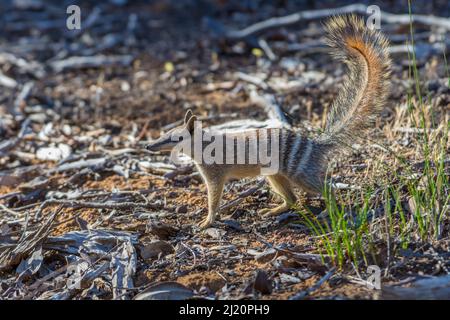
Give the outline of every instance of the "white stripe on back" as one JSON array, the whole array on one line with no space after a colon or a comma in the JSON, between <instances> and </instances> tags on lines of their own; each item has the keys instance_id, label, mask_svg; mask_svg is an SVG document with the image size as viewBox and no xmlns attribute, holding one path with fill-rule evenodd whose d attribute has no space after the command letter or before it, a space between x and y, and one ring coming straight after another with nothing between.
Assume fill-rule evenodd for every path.
<instances>
[{"instance_id":1,"label":"white stripe on back","mask_svg":"<svg viewBox=\"0 0 450 320\"><path fill-rule=\"evenodd\" d=\"M303 173L306 166L310 158L312 151L313 144L312 140L309 140L308 138L306 149L297 168L297 173Z\"/></svg>"}]
</instances>

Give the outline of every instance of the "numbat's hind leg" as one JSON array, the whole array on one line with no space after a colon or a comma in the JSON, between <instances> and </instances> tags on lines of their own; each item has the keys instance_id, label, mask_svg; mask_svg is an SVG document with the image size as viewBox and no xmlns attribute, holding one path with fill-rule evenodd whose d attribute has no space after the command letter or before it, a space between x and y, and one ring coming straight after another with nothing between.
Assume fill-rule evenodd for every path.
<instances>
[{"instance_id":1,"label":"numbat's hind leg","mask_svg":"<svg viewBox=\"0 0 450 320\"><path fill-rule=\"evenodd\" d=\"M276 193L283 199L283 203L279 206L272 209L261 209L258 213L262 215L269 216L277 215L285 211L289 210L292 205L296 203L296 197L293 192L291 184L288 179L280 175L275 175L269 176L267 178L271 186L272 190Z\"/></svg>"}]
</instances>

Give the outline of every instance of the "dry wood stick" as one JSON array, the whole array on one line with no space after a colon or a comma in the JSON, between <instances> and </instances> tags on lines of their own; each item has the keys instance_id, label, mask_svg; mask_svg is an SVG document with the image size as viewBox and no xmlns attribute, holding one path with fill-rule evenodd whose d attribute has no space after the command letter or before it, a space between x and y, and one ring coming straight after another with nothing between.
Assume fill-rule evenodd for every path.
<instances>
[{"instance_id":1,"label":"dry wood stick","mask_svg":"<svg viewBox=\"0 0 450 320\"><path fill-rule=\"evenodd\" d=\"M230 39L235 40L243 39L270 29L296 24L301 21L319 19L335 15L353 13L367 14L367 6L363 4L353 4L341 7L329 9L311 10L302 11L285 16L271 18L251 25L241 30L228 32L226 36ZM381 19L388 23L409 24L411 19L415 22L430 26L435 26L450 30L450 19L441 17L413 14L411 17L407 14L394 14L383 11L380 12Z\"/></svg>"}]
</instances>

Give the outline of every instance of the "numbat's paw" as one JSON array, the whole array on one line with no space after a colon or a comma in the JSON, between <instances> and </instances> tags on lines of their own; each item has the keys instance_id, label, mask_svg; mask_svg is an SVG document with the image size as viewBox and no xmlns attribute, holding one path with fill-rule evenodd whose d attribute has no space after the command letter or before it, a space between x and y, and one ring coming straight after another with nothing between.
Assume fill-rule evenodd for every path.
<instances>
[{"instance_id":1,"label":"numbat's paw","mask_svg":"<svg viewBox=\"0 0 450 320\"><path fill-rule=\"evenodd\" d=\"M259 215L266 216L273 216L278 215L288 210L290 208L287 206L283 205L272 209L267 208L259 210L258 213Z\"/></svg>"},{"instance_id":2,"label":"numbat's paw","mask_svg":"<svg viewBox=\"0 0 450 320\"><path fill-rule=\"evenodd\" d=\"M211 219L207 217L207 218L204 219L199 225L199 226L201 229L205 229L209 227L213 224L214 220Z\"/></svg>"},{"instance_id":3,"label":"numbat's paw","mask_svg":"<svg viewBox=\"0 0 450 320\"><path fill-rule=\"evenodd\" d=\"M269 214L273 209L266 208L264 209L260 209L257 213L262 216L265 216Z\"/></svg>"}]
</instances>

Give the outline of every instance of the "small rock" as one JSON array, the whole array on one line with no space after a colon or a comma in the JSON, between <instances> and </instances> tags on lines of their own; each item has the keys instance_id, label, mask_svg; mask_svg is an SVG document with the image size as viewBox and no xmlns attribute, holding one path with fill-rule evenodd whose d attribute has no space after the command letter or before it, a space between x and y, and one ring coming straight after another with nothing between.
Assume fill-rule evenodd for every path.
<instances>
[{"instance_id":1,"label":"small rock","mask_svg":"<svg viewBox=\"0 0 450 320\"><path fill-rule=\"evenodd\" d=\"M65 144L59 144L58 147L43 147L37 150L36 155L36 157L40 160L45 160L58 161L67 158L72 152L72 150L70 146Z\"/></svg>"},{"instance_id":2,"label":"small rock","mask_svg":"<svg viewBox=\"0 0 450 320\"><path fill-rule=\"evenodd\" d=\"M124 81L123 80L120 86L122 91L126 92L130 90L130 84L128 82Z\"/></svg>"},{"instance_id":3,"label":"small rock","mask_svg":"<svg viewBox=\"0 0 450 320\"><path fill-rule=\"evenodd\" d=\"M209 236L214 239L219 239L223 237L226 233L226 231L216 228L209 228L205 230L205 233Z\"/></svg>"},{"instance_id":4,"label":"small rock","mask_svg":"<svg viewBox=\"0 0 450 320\"><path fill-rule=\"evenodd\" d=\"M71 136L72 134L72 129L68 124L64 124L61 129L61 130L64 135Z\"/></svg>"},{"instance_id":5,"label":"small rock","mask_svg":"<svg viewBox=\"0 0 450 320\"><path fill-rule=\"evenodd\" d=\"M145 260L152 260L156 258L161 255L162 256L164 256L174 252L174 250L173 246L169 243L165 241L161 240L157 240L149 243L141 247L140 253L141 257Z\"/></svg>"},{"instance_id":6,"label":"small rock","mask_svg":"<svg viewBox=\"0 0 450 320\"><path fill-rule=\"evenodd\" d=\"M47 121L47 115L44 113L34 113L36 114L31 114L27 117L31 120L30 121L43 124L44 123Z\"/></svg>"},{"instance_id":7,"label":"small rock","mask_svg":"<svg viewBox=\"0 0 450 320\"><path fill-rule=\"evenodd\" d=\"M298 278L287 274L280 274L280 279L281 283L288 284L294 284L302 282L300 281L302 280Z\"/></svg>"},{"instance_id":8,"label":"small rock","mask_svg":"<svg viewBox=\"0 0 450 320\"><path fill-rule=\"evenodd\" d=\"M315 273L310 271L306 269L304 270L306 271L298 271L297 273L297 277L302 280L305 280L311 278Z\"/></svg>"},{"instance_id":9,"label":"small rock","mask_svg":"<svg viewBox=\"0 0 450 320\"><path fill-rule=\"evenodd\" d=\"M188 212L188 208L187 205L182 205L176 208L176 213L180 213L183 214Z\"/></svg>"},{"instance_id":10,"label":"small rock","mask_svg":"<svg viewBox=\"0 0 450 320\"><path fill-rule=\"evenodd\" d=\"M438 91L438 90L440 86L439 80L429 80L429 82L428 80L426 84L427 86L429 91L434 91L434 92Z\"/></svg>"},{"instance_id":11,"label":"small rock","mask_svg":"<svg viewBox=\"0 0 450 320\"><path fill-rule=\"evenodd\" d=\"M174 198L178 197L178 193L174 191L170 191L167 195L168 198Z\"/></svg>"},{"instance_id":12,"label":"small rock","mask_svg":"<svg viewBox=\"0 0 450 320\"><path fill-rule=\"evenodd\" d=\"M254 256L256 256L260 254L262 252L256 251L258 250L252 249L251 248L247 250L247 254Z\"/></svg>"},{"instance_id":13,"label":"small rock","mask_svg":"<svg viewBox=\"0 0 450 320\"><path fill-rule=\"evenodd\" d=\"M292 73L297 70L298 70L299 65L301 65L301 63L297 59L287 58L285 57L281 59L279 64L281 68L285 69L286 70L290 73Z\"/></svg>"}]
</instances>

